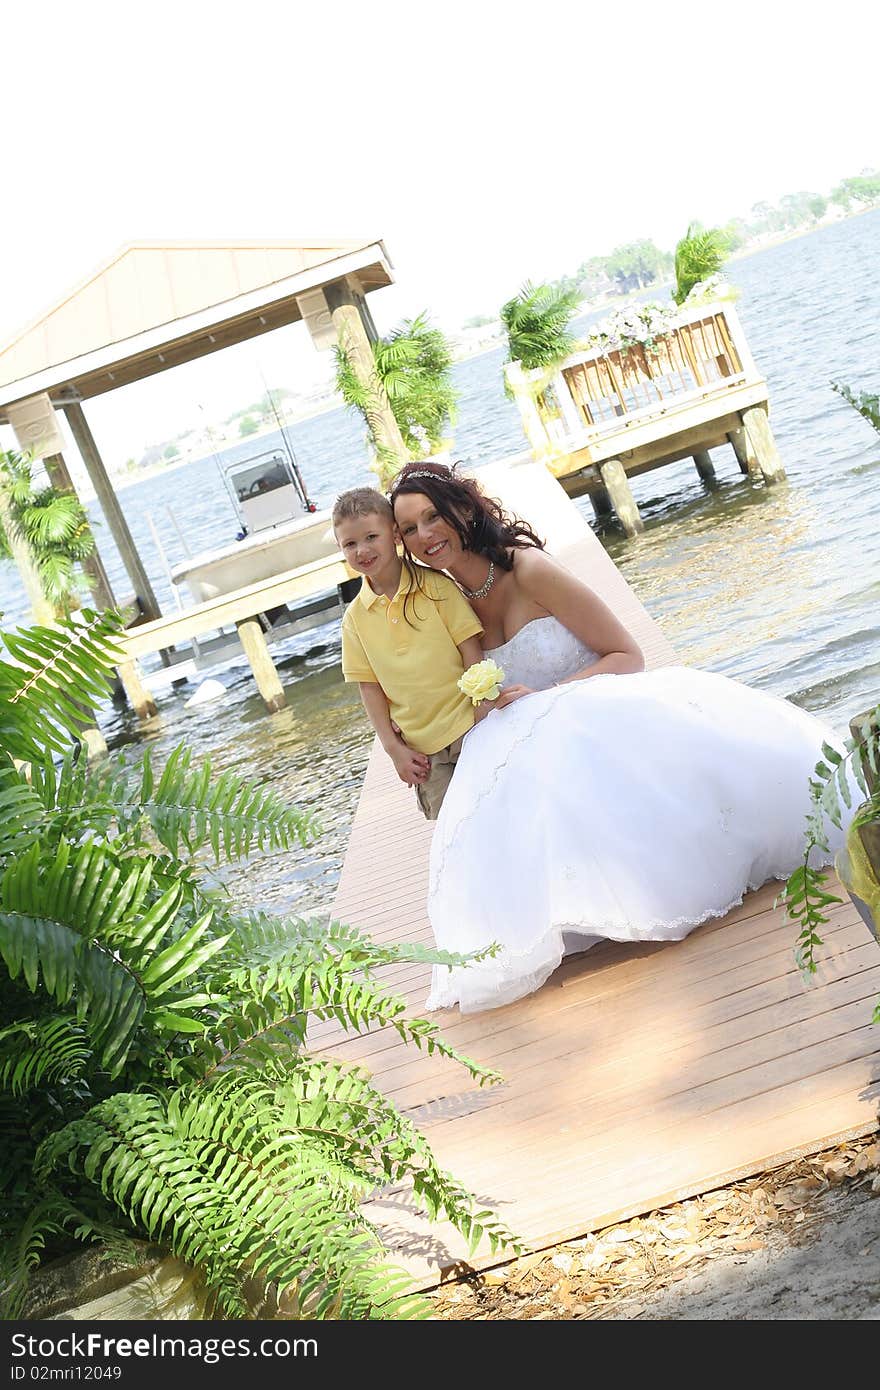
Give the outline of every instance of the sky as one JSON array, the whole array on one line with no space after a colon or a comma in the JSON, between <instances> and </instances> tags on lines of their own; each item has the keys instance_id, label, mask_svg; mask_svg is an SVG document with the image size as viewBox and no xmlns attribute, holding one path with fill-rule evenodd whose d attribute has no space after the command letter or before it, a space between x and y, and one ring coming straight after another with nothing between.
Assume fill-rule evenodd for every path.
<instances>
[{"instance_id":1,"label":"sky","mask_svg":"<svg viewBox=\"0 0 880 1390\"><path fill-rule=\"evenodd\" d=\"M834 7L750 0L719 7L685 0L612 6L511 0L447 0L443 5L335 0L320 6L156 0L141 8L84 0L77 6L9 0L3 26L2 228L0 232L0 344L132 240L385 239L397 283L369 297L380 333L421 310L452 332L473 314L493 314L525 282L557 277L622 242L645 236L670 249L695 217L708 226L799 189L826 192L843 177L880 164L876 95L877 5L840 0ZM299 324L88 403L87 415L110 466L181 430L221 418L263 393L263 382L306 390L330 370Z\"/></svg>"}]
</instances>

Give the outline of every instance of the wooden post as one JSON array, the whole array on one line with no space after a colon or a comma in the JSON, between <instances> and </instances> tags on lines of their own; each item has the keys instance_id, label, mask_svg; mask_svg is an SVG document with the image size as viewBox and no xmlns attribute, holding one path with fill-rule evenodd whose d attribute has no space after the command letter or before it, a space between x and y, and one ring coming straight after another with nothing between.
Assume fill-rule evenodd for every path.
<instances>
[{"instance_id":1,"label":"wooden post","mask_svg":"<svg viewBox=\"0 0 880 1390\"><path fill-rule=\"evenodd\" d=\"M599 465L599 470L610 500L627 536L633 537L645 529L628 481L623 464L617 459L611 459Z\"/></svg>"},{"instance_id":2,"label":"wooden post","mask_svg":"<svg viewBox=\"0 0 880 1390\"><path fill-rule=\"evenodd\" d=\"M105 567L96 543L93 552L81 562L83 570L87 577L92 595L96 606L99 611L115 608L115 599ZM44 457L43 462L52 486L58 491L78 496L63 455L59 453Z\"/></svg>"},{"instance_id":3,"label":"wooden post","mask_svg":"<svg viewBox=\"0 0 880 1390\"><path fill-rule=\"evenodd\" d=\"M597 521L605 521L613 515L613 508L609 494L604 484L589 490L587 494Z\"/></svg>"},{"instance_id":4,"label":"wooden post","mask_svg":"<svg viewBox=\"0 0 880 1390\"><path fill-rule=\"evenodd\" d=\"M72 433L97 496L98 500L137 596L145 619L152 620L162 617L160 608L128 527L124 516L80 404L74 401L63 406Z\"/></svg>"},{"instance_id":5,"label":"wooden post","mask_svg":"<svg viewBox=\"0 0 880 1390\"><path fill-rule=\"evenodd\" d=\"M286 703L285 693L271 658L259 618L255 616L238 621L236 625L239 637L252 670L259 690L270 713L276 712L284 707Z\"/></svg>"},{"instance_id":6,"label":"wooden post","mask_svg":"<svg viewBox=\"0 0 880 1390\"><path fill-rule=\"evenodd\" d=\"M738 462L741 472L748 475L752 481L760 481L762 476L759 464L750 444L745 431L741 426L728 432L727 437L732 447Z\"/></svg>"},{"instance_id":7,"label":"wooden post","mask_svg":"<svg viewBox=\"0 0 880 1390\"><path fill-rule=\"evenodd\" d=\"M707 484L713 484L716 480L716 476L714 466L709 452L704 450L697 451L692 455L700 480Z\"/></svg>"},{"instance_id":8,"label":"wooden post","mask_svg":"<svg viewBox=\"0 0 880 1390\"><path fill-rule=\"evenodd\" d=\"M8 541L11 554L21 577L30 606L33 620L37 625L46 625L54 623L56 616L55 610L43 587L39 573L28 545L16 526L6 491L0 479L0 523Z\"/></svg>"},{"instance_id":9,"label":"wooden post","mask_svg":"<svg viewBox=\"0 0 880 1390\"><path fill-rule=\"evenodd\" d=\"M785 478L785 474L768 418L767 405L758 405L742 410L743 425L751 447L758 461L763 478L768 484Z\"/></svg>"},{"instance_id":10,"label":"wooden post","mask_svg":"<svg viewBox=\"0 0 880 1390\"><path fill-rule=\"evenodd\" d=\"M376 372L372 347L358 302L358 297L345 280L329 283L324 288L324 295L330 310L339 346L345 352L352 370L365 390L369 404L367 411L367 424L377 449L388 452L398 464L380 462L382 481L390 481L397 469L409 460L409 455L383 386Z\"/></svg>"},{"instance_id":11,"label":"wooden post","mask_svg":"<svg viewBox=\"0 0 880 1390\"><path fill-rule=\"evenodd\" d=\"M504 367L505 374L521 416L523 428L536 461L543 463L552 451L552 446L534 396L529 386L524 369L520 362L510 362Z\"/></svg>"},{"instance_id":12,"label":"wooden post","mask_svg":"<svg viewBox=\"0 0 880 1390\"><path fill-rule=\"evenodd\" d=\"M88 761L106 755L108 750L106 742L100 730L93 726L82 730L80 734L81 741L85 747Z\"/></svg>"},{"instance_id":13,"label":"wooden post","mask_svg":"<svg viewBox=\"0 0 880 1390\"><path fill-rule=\"evenodd\" d=\"M124 689L131 705L141 720L146 720L156 716L157 712L157 706L151 694L142 683L138 666L136 660L132 659L120 663L117 669Z\"/></svg>"}]
</instances>

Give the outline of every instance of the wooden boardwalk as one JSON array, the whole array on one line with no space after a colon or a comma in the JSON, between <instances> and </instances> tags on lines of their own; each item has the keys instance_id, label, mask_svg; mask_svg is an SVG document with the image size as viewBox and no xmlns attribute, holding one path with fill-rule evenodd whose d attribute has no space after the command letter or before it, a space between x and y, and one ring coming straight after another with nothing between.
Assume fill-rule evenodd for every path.
<instances>
[{"instance_id":1,"label":"wooden boardwalk","mask_svg":"<svg viewBox=\"0 0 880 1390\"><path fill-rule=\"evenodd\" d=\"M602 946L566 960L539 992L515 1004L474 1016L448 1011L432 1015L458 1050L504 1073L504 1084L480 1090L458 1067L407 1048L385 1030L349 1039L329 1025L312 1034L313 1047L369 1067L379 1088L413 1118L430 1140L440 1162L496 1210L536 1250L765 1169L877 1128L880 1087L880 1031L869 1023L880 988L880 949L848 900L832 914L817 978L805 983L794 961L795 930L773 904L780 885L770 883L721 920L703 925L681 943ZM432 941L425 908L430 831L380 748L373 748L334 905L334 915L385 941ZM370 1208L393 1254L428 1288L465 1254L463 1242L448 1226L431 1227L414 1212L406 1191L395 1191ZM559 556L609 602L639 639L651 666L671 661L672 651L595 538L589 533ZM421 1013L428 990L430 967L401 965L387 968L384 979L407 999L411 1014ZM470 1261L476 1268L499 1261L482 1247Z\"/></svg>"}]
</instances>

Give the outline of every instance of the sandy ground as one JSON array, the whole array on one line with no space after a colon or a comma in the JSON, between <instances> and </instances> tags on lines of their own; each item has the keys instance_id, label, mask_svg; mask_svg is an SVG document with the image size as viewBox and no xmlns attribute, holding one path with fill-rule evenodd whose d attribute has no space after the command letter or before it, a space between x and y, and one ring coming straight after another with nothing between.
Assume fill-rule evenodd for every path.
<instances>
[{"instance_id":1,"label":"sandy ground","mask_svg":"<svg viewBox=\"0 0 880 1390\"><path fill-rule=\"evenodd\" d=\"M444 1286L434 1294L437 1318L480 1320L539 1319L670 1320L868 1320L880 1318L880 1143L876 1134L759 1176L505 1265L467 1282Z\"/></svg>"}]
</instances>

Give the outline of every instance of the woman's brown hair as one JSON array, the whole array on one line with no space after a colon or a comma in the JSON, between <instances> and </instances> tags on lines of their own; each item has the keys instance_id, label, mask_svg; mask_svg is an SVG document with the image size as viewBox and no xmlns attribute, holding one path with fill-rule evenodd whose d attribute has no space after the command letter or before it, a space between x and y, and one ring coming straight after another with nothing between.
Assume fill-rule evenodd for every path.
<instances>
[{"instance_id":1,"label":"woman's brown hair","mask_svg":"<svg viewBox=\"0 0 880 1390\"><path fill-rule=\"evenodd\" d=\"M420 493L431 501L439 514L456 532L464 549L486 556L503 570L511 571L513 563L509 555L509 550L528 547L544 549L544 543L527 523L506 513L498 501L484 495L475 481L456 473L457 465L451 469L443 464L415 462L404 466L394 480L389 495L392 507L399 496Z\"/></svg>"}]
</instances>

